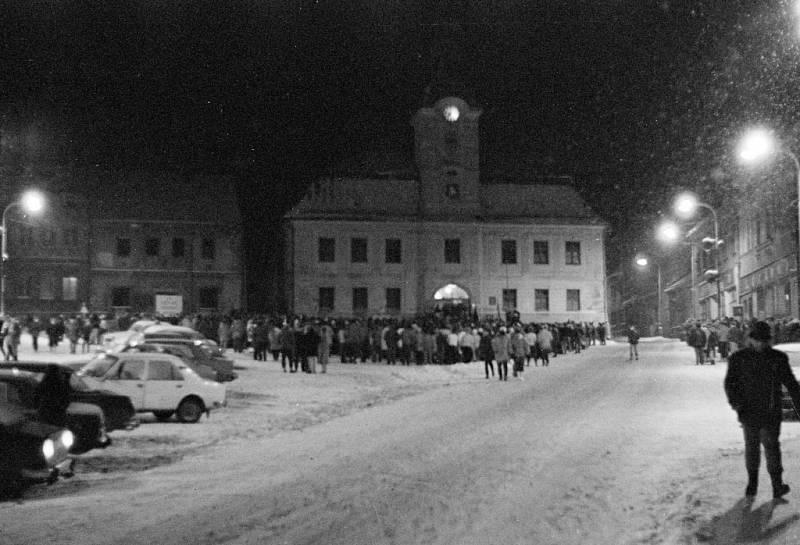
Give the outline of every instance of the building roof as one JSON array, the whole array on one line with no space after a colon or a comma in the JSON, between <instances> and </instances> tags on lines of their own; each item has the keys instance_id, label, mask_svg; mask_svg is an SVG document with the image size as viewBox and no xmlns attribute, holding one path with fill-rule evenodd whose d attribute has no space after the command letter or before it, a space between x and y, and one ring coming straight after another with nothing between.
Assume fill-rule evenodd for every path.
<instances>
[{"instance_id":1,"label":"building roof","mask_svg":"<svg viewBox=\"0 0 800 545\"><path fill-rule=\"evenodd\" d=\"M228 224L236 224L240 222L240 217L235 184L231 178L220 176L202 176L182 177L163 174L149 174L142 172L110 175L102 184L102 194L91 200L95 210L95 217L101 220L130 220L134 219L147 221L206 222Z\"/></svg>"},{"instance_id":2,"label":"building roof","mask_svg":"<svg viewBox=\"0 0 800 545\"><path fill-rule=\"evenodd\" d=\"M310 185L304 198L286 214L288 219L302 219L321 218L347 220L386 219L417 219L419 212L419 189L416 180L333 178L318 180ZM473 217L460 217L460 221L496 221L604 223L587 205L572 185L568 183L503 183L488 185L480 185L479 210Z\"/></svg>"}]
</instances>

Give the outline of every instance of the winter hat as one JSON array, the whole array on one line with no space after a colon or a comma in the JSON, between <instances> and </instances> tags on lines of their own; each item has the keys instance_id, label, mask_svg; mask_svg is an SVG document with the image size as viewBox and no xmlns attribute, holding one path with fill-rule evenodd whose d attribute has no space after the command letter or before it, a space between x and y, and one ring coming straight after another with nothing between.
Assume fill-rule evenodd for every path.
<instances>
[{"instance_id":1,"label":"winter hat","mask_svg":"<svg viewBox=\"0 0 800 545\"><path fill-rule=\"evenodd\" d=\"M763 321L758 321L748 335L755 340L767 342L773 337L771 331L769 324Z\"/></svg>"}]
</instances>

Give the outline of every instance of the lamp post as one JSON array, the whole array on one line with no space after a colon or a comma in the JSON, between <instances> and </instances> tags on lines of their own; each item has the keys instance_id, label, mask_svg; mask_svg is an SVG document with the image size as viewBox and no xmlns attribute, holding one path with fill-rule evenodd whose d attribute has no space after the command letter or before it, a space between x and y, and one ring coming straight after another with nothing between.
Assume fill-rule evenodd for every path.
<instances>
[{"instance_id":1,"label":"lamp post","mask_svg":"<svg viewBox=\"0 0 800 545\"><path fill-rule=\"evenodd\" d=\"M680 243L681 234L681 230L675 222L671 221L664 221L658 226L656 234L657 238L662 242L669 244L681 244L690 247L690 295L691 317L694 322L697 318L696 311L696 301L697 297L696 282L696 269L695 267L696 257L695 253L696 249L696 244L684 241Z\"/></svg>"},{"instance_id":2,"label":"lamp post","mask_svg":"<svg viewBox=\"0 0 800 545\"><path fill-rule=\"evenodd\" d=\"M657 308L656 331L658 334L658 329L662 327L663 322L662 315L662 294L663 290L662 285L662 275L660 263L656 263L657 271ZM644 256L640 255L636 258L635 262L637 266L643 269L647 267L650 263L649 259Z\"/></svg>"},{"instance_id":3,"label":"lamp post","mask_svg":"<svg viewBox=\"0 0 800 545\"><path fill-rule=\"evenodd\" d=\"M795 181L798 195L797 204L797 220L798 236L795 242L795 258L797 293L798 316L800 317L800 161L795 153L786 147L779 144L771 131L762 127L751 129L745 133L739 144L739 157L742 162L749 164L758 163L778 150L790 158L795 168L796 176Z\"/></svg>"},{"instance_id":4,"label":"lamp post","mask_svg":"<svg viewBox=\"0 0 800 545\"><path fill-rule=\"evenodd\" d=\"M29 190L23 194L19 200L11 202L4 208L2 216L2 224L0 227L0 316L5 317L6 268L6 260L8 259L7 248L7 216L10 209L14 207L20 207L25 211L31 213L37 213L43 209L44 205L44 197L40 192L33 190Z\"/></svg>"},{"instance_id":5,"label":"lamp post","mask_svg":"<svg viewBox=\"0 0 800 545\"><path fill-rule=\"evenodd\" d=\"M713 240L711 241L714 254L714 274L716 281L717 313L717 319L721 321L722 315L722 304L720 280L721 273L719 265L719 230L717 214L714 208L708 204L700 201L696 196L690 193L685 193L678 196L675 205L675 210L680 214L686 216L691 216L698 207L707 209L711 212L713 220L714 236ZM704 243L708 240L704 238Z\"/></svg>"}]
</instances>

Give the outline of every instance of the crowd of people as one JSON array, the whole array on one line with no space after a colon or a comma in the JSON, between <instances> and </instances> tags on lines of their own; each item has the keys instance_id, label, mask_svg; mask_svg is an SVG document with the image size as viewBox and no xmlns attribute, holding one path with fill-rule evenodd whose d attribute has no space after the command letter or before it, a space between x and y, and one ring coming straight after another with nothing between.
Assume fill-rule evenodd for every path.
<instances>
[{"instance_id":1,"label":"crowd of people","mask_svg":"<svg viewBox=\"0 0 800 545\"><path fill-rule=\"evenodd\" d=\"M236 312L225 314L200 313L162 320L197 330L223 347L237 352L252 351L253 359L279 361L286 372L315 372L318 365L324 373L332 355L337 355L342 363L379 362L389 365L446 365L461 362L483 362L487 378L495 376L495 363L499 379L506 380L508 363L512 364L512 376L520 378L525 365L549 365L550 358L570 352L579 353L588 346L605 343L608 331L605 323L523 323L516 314L508 314L505 318L445 315L439 312L410 319L387 317L357 318L321 318L304 316L259 314L249 316ZM71 316L55 316L43 320L36 316L20 318L6 316L1 331L6 359L16 359L16 350L23 327L32 335L33 350L38 350L40 335L46 335L50 351L66 339L71 353L90 351L94 345L100 345L104 332L128 329L136 320L150 318L139 314L123 313L112 318L104 314L84 313Z\"/></svg>"},{"instance_id":2,"label":"crowd of people","mask_svg":"<svg viewBox=\"0 0 800 545\"><path fill-rule=\"evenodd\" d=\"M715 364L717 360L727 360L730 354L745 346L750 332L754 330L758 321L754 318L750 320L742 321L734 318L726 317L718 320L700 321L689 322L686 326L685 338L688 345L695 350L695 365ZM800 320L788 318L780 320L769 318L763 322L770 328L772 344L800 341Z\"/></svg>"}]
</instances>

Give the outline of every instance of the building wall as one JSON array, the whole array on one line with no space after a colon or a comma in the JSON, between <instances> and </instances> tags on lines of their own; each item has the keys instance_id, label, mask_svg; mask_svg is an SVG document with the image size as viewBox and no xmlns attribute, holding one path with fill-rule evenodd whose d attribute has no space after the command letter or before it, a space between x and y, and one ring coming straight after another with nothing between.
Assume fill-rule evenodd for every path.
<instances>
[{"instance_id":1,"label":"building wall","mask_svg":"<svg viewBox=\"0 0 800 545\"><path fill-rule=\"evenodd\" d=\"M385 288L400 288L402 297L401 315L410 316L434 308L434 292L448 284L455 284L466 290L479 315L493 315L503 304L503 289L517 290L517 309L525 321L606 321L603 234L602 226L555 226L523 224L461 224L445 222L362 222L317 219L293 221L291 268L294 272L293 308L296 312L313 315L319 314L319 287L333 287L336 298L332 315L353 316L352 290L355 286L368 288L368 315L380 315L390 313L385 304ZM367 238L368 263L350 263L350 238ZM402 264L385 264L385 241L388 237L402 240ZM320 263L317 257L320 237L335 238L335 263ZM461 263L444 263L444 239L461 239ZM547 265L533 264L533 240L545 240L549 243L550 259ZM565 265L565 247L567 240L581 243L581 265ZM501 263L501 240L515 240L517 245L517 264ZM538 313L534 307L534 289L549 289L550 311ZM580 289L580 311L567 311L566 289Z\"/></svg>"},{"instance_id":2,"label":"building wall","mask_svg":"<svg viewBox=\"0 0 800 545\"><path fill-rule=\"evenodd\" d=\"M243 300L243 278L241 260L241 235L238 229L238 212L222 200L217 208L229 210L223 214L192 206L192 197L183 198L176 195L172 200L147 196L147 192L141 191L120 210L106 211L103 206L114 201L113 183L100 198L89 199L67 191L54 191L46 195L47 206L39 217L24 217L15 207L9 211L7 221L7 247L9 258L5 264L6 286L5 309L8 314L74 314L85 308L93 313L113 311L112 294L114 288L125 287L130 289L130 312L154 312L155 294L165 293L183 295L185 312L201 310L201 294L206 287L218 290L216 310L242 309ZM126 257L117 254L117 238L130 239L131 255ZM172 257L172 241L175 237L186 240L183 257ZM214 239L214 258L205 259L202 251L204 238ZM146 239L157 239L159 244L158 256L145 255ZM176 221L165 220L171 209L179 210L183 217ZM194 213L194 219L184 219Z\"/></svg>"}]
</instances>

